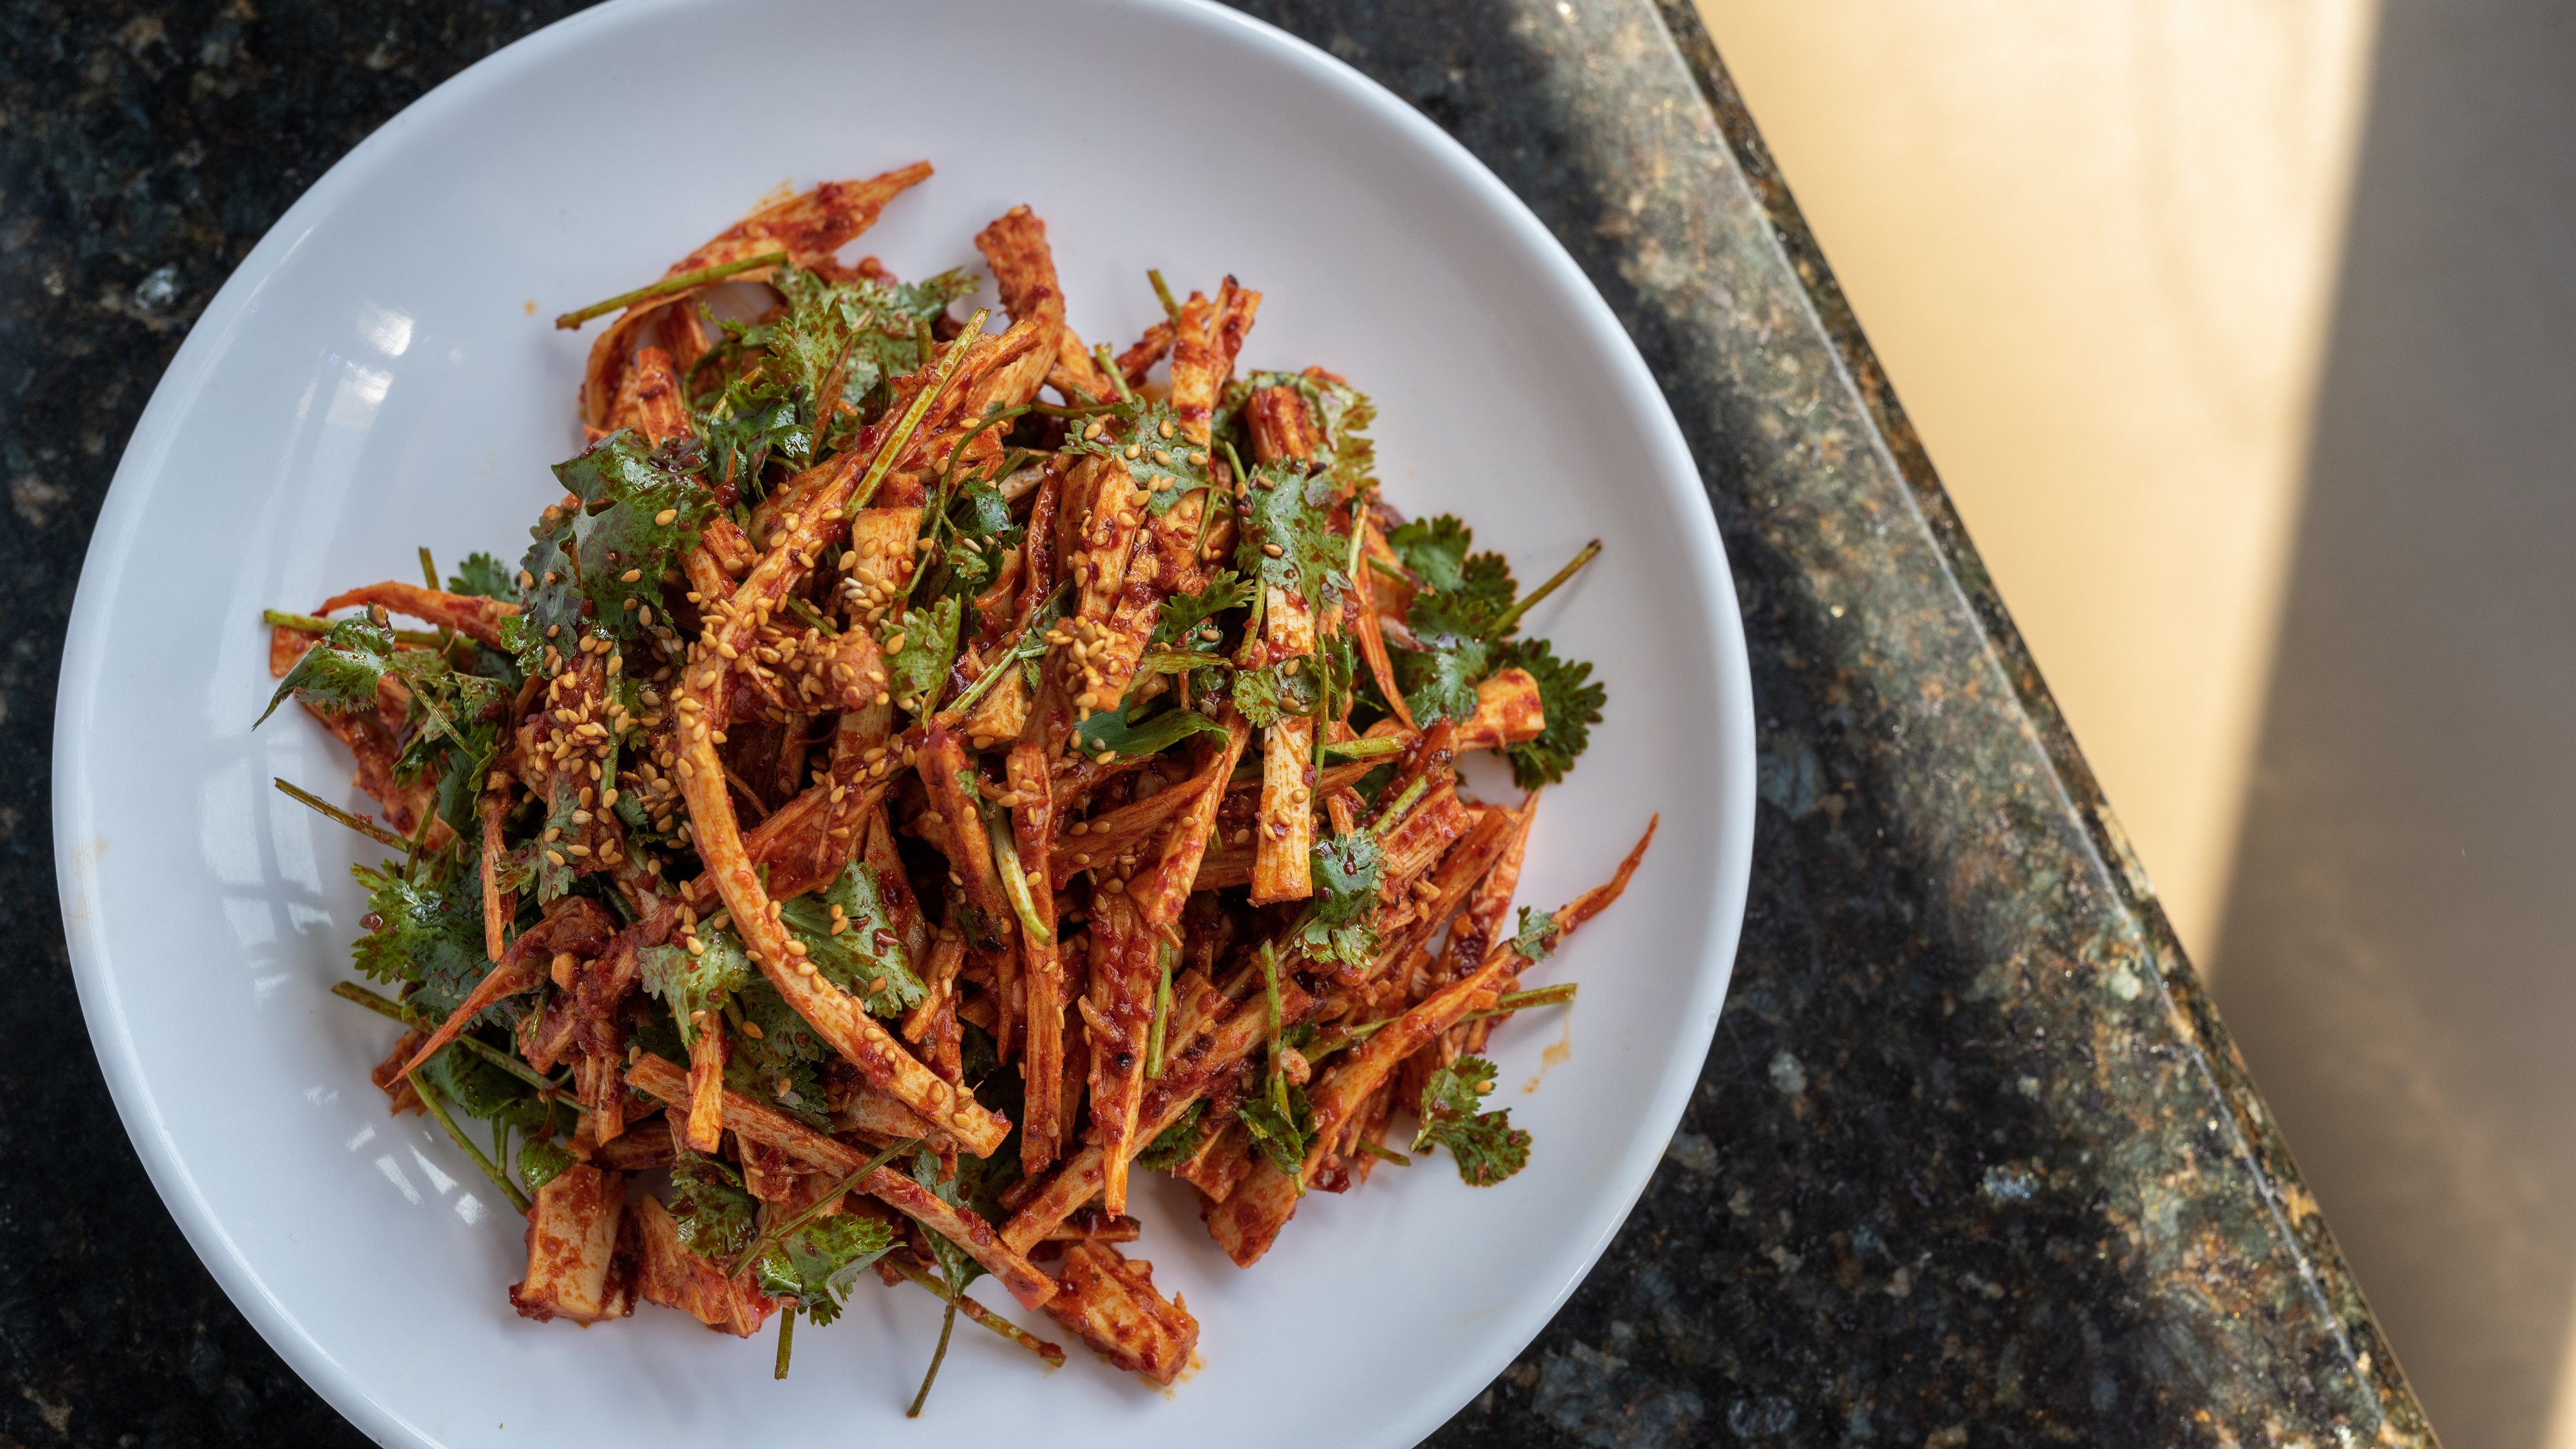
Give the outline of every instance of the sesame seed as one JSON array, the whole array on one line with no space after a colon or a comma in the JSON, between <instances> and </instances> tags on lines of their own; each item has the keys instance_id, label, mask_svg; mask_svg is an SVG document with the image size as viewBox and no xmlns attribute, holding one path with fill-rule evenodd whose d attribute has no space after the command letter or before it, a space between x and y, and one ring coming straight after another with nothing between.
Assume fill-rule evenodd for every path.
<instances>
[{"instance_id":1,"label":"sesame seed","mask_svg":"<svg viewBox=\"0 0 2576 1449\"><path fill-rule=\"evenodd\" d=\"M669 526L677 520L677 509L664 509L654 517L657 526Z\"/></svg>"}]
</instances>

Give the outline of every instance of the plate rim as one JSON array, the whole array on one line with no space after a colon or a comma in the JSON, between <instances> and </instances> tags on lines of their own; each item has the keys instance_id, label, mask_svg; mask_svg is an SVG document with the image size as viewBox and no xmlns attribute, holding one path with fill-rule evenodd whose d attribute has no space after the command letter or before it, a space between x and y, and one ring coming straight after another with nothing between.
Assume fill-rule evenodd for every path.
<instances>
[{"instance_id":1,"label":"plate rim","mask_svg":"<svg viewBox=\"0 0 2576 1449\"><path fill-rule=\"evenodd\" d=\"M405 137L437 123L506 73L579 50L594 34L672 12L716 10L722 0L613 0L539 28L465 67L414 99L339 158L284 211L219 287L165 368L123 449L85 552L60 656L51 757L51 813L58 898L77 999L116 1113L161 1200L207 1271L267 1344L329 1405L377 1442L442 1447L445 1442L380 1399L276 1297L212 1209L165 1124L143 1073L92 890L97 858L85 848L96 813L88 744L105 660L103 643L148 503L165 478L177 422L205 388L263 290L307 238ZM1396 1413L1380 1418L1361 1443L1412 1445L1446 1422L1538 1336L1594 1268L1641 1198L1700 1078L1734 969L1749 893L1754 829L1755 745L1748 649L1730 560L1698 467L1658 381L1609 304L1555 234L1480 158L1393 92L1338 57L1265 21L1207 0L1100 0L1234 36L1232 43L1270 53L1409 138L1485 198L1570 299L1585 328L1619 373L1620 391L1649 399L1656 487L1686 477L1717 569L1712 626L1720 714L1712 733L1720 749L1711 932L1684 1007L1705 1026L1659 1066L1654 1089L1636 1115L1640 1128L1613 1162L1577 1262L1555 1282L1536 1283L1506 1311L1484 1350L1426 1378Z\"/></svg>"}]
</instances>

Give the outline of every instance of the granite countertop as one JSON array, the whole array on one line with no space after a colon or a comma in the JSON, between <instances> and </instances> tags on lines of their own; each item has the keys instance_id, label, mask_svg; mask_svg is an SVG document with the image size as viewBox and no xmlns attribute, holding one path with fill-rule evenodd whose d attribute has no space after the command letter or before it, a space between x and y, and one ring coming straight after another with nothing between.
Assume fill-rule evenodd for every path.
<instances>
[{"instance_id":1,"label":"granite countertop","mask_svg":"<svg viewBox=\"0 0 2576 1449\"><path fill-rule=\"evenodd\" d=\"M1585 1285L1523 1356L1435 1437L1442 1442L1630 1449L1705 1443L2433 1444L2430 1430L1755 130L1687 4L1602 0L1379 5L1371 0L1261 0L1246 7L1372 74L1482 156L1574 253L1644 350L1693 447L1730 554L1751 644L1762 757L1755 875L1734 985L1696 1097L1644 1199ZM240 1319L183 1242L126 1143L79 1022L52 883L47 766L56 665L83 549L125 436L193 316L263 231L328 165L403 105L469 62L575 8L558 0L384 0L364 8L301 0L17 0L0 69L0 450L13 518L0 539L0 923L17 1008L0 1021L0 1447L357 1441Z\"/></svg>"}]
</instances>

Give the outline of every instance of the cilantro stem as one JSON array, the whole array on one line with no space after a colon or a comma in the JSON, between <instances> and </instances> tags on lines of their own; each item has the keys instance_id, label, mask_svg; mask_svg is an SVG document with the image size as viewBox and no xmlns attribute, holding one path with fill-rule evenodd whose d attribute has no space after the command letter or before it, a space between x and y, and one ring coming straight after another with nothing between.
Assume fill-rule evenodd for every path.
<instances>
[{"instance_id":1,"label":"cilantro stem","mask_svg":"<svg viewBox=\"0 0 2576 1449\"><path fill-rule=\"evenodd\" d=\"M1029 940L1040 946L1052 945L1055 939L1054 933L1038 910L1017 850L1013 831L1006 813L987 813L986 825L1007 899Z\"/></svg>"},{"instance_id":2,"label":"cilantro stem","mask_svg":"<svg viewBox=\"0 0 2576 1449\"><path fill-rule=\"evenodd\" d=\"M1172 1008L1172 969L1174 953L1167 943L1158 943L1157 950L1159 973L1147 1045L1145 1077L1149 1080L1157 1080L1161 1077L1168 1019Z\"/></svg>"},{"instance_id":3,"label":"cilantro stem","mask_svg":"<svg viewBox=\"0 0 2576 1449\"><path fill-rule=\"evenodd\" d=\"M547 1078L517 1057L468 1034L459 1034L450 1045L462 1047L544 1093L568 1094L574 1089L568 1080ZM416 1030L433 1031L440 1024L409 1007L351 982L334 983L331 993Z\"/></svg>"},{"instance_id":4,"label":"cilantro stem","mask_svg":"<svg viewBox=\"0 0 2576 1449\"><path fill-rule=\"evenodd\" d=\"M1409 742L1393 736L1377 736L1328 743L1324 748L1328 757L1346 760L1373 758L1400 753Z\"/></svg>"},{"instance_id":5,"label":"cilantro stem","mask_svg":"<svg viewBox=\"0 0 2576 1449\"><path fill-rule=\"evenodd\" d=\"M1131 404L1135 401L1136 395L1127 382L1122 369L1117 365L1114 354L1108 344L1102 343L1094 347L1094 362L1107 374L1122 401Z\"/></svg>"},{"instance_id":6,"label":"cilantro stem","mask_svg":"<svg viewBox=\"0 0 2576 1449\"><path fill-rule=\"evenodd\" d=\"M773 1378L782 1381L788 1377L792 1350L793 1328L797 1315L797 1309L791 1304L782 1315Z\"/></svg>"},{"instance_id":7,"label":"cilantro stem","mask_svg":"<svg viewBox=\"0 0 2576 1449\"><path fill-rule=\"evenodd\" d=\"M262 621L273 627L284 627L305 632L322 633L329 629L331 621L315 616L279 610L262 610ZM440 632L397 629L390 631L397 642L422 647L438 647L441 637Z\"/></svg>"},{"instance_id":8,"label":"cilantro stem","mask_svg":"<svg viewBox=\"0 0 2576 1449\"><path fill-rule=\"evenodd\" d=\"M1149 268L1146 273L1150 283L1170 322L1177 328L1179 324L1180 306L1159 270Z\"/></svg>"},{"instance_id":9,"label":"cilantro stem","mask_svg":"<svg viewBox=\"0 0 2576 1449\"><path fill-rule=\"evenodd\" d=\"M869 504L887 474L906 449L930 407L946 389L975 340L980 337L990 309L977 308L966 326L939 356L930 379L916 395L894 429L879 448L867 472L844 511L847 518L853 518Z\"/></svg>"},{"instance_id":10,"label":"cilantro stem","mask_svg":"<svg viewBox=\"0 0 2576 1449\"><path fill-rule=\"evenodd\" d=\"M1007 666L1043 654L1043 628L1052 625L1061 615L1061 607L1071 585L1060 583L1012 638L1010 643L995 655L991 664L959 695L958 699L939 712L942 722L953 726L962 721L975 703L1000 681ZM1041 643L1040 649L1030 650L1026 647L1033 638Z\"/></svg>"},{"instance_id":11,"label":"cilantro stem","mask_svg":"<svg viewBox=\"0 0 2576 1449\"><path fill-rule=\"evenodd\" d=\"M838 636L839 628L815 609L812 604L802 598L791 595L784 601L788 610L827 636Z\"/></svg>"},{"instance_id":12,"label":"cilantro stem","mask_svg":"<svg viewBox=\"0 0 2576 1449\"><path fill-rule=\"evenodd\" d=\"M1381 812L1371 829L1373 833L1383 835L1395 825L1425 792L1428 786L1428 772L1415 777L1393 803Z\"/></svg>"},{"instance_id":13,"label":"cilantro stem","mask_svg":"<svg viewBox=\"0 0 2576 1449\"><path fill-rule=\"evenodd\" d=\"M427 589L434 593L443 591L431 550L425 545L418 547L419 560ZM437 647L443 659L453 647L455 642L455 631L449 626L442 624L436 632Z\"/></svg>"},{"instance_id":14,"label":"cilantro stem","mask_svg":"<svg viewBox=\"0 0 2576 1449\"><path fill-rule=\"evenodd\" d=\"M1387 577L1401 583L1412 585L1416 582L1401 568L1387 560L1371 555L1364 560L1368 565Z\"/></svg>"},{"instance_id":15,"label":"cilantro stem","mask_svg":"<svg viewBox=\"0 0 2576 1449\"><path fill-rule=\"evenodd\" d=\"M1531 608L1569 580L1601 551L1602 545L1598 538L1586 544L1570 561L1537 588L1517 601L1494 625L1486 634L1486 639L1500 639L1511 633L1519 620Z\"/></svg>"},{"instance_id":16,"label":"cilantro stem","mask_svg":"<svg viewBox=\"0 0 2576 1449\"><path fill-rule=\"evenodd\" d=\"M417 879L418 867L428 834L438 818L435 808L421 812L422 816L417 830L407 843L403 874L407 880Z\"/></svg>"},{"instance_id":17,"label":"cilantro stem","mask_svg":"<svg viewBox=\"0 0 2576 1449\"><path fill-rule=\"evenodd\" d=\"M900 1139L884 1149L866 1164L825 1191L803 1210L783 1222L764 1228L724 1271L728 1279L736 1278L773 1246L821 1215L822 1209L849 1191L857 1190L864 1181L900 1154L919 1145L918 1139Z\"/></svg>"},{"instance_id":18,"label":"cilantro stem","mask_svg":"<svg viewBox=\"0 0 2576 1449\"><path fill-rule=\"evenodd\" d=\"M1359 1150L1368 1155L1400 1167L1409 1167L1413 1160L1408 1156L1388 1148L1378 1142L1362 1138L1358 1144Z\"/></svg>"},{"instance_id":19,"label":"cilantro stem","mask_svg":"<svg viewBox=\"0 0 2576 1449\"><path fill-rule=\"evenodd\" d=\"M610 312L620 310L639 302L686 291L701 285L745 272L786 262L789 254L784 250L768 252L675 275L577 310L559 315L553 324L560 330L576 329L588 321Z\"/></svg>"},{"instance_id":20,"label":"cilantro stem","mask_svg":"<svg viewBox=\"0 0 2576 1449\"><path fill-rule=\"evenodd\" d=\"M1116 411L1116 404L1096 404L1084 406L1064 406L1037 402L1026 405L1028 409L1043 416L1067 419L1092 417Z\"/></svg>"},{"instance_id":21,"label":"cilantro stem","mask_svg":"<svg viewBox=\"0 0 2576 1449\"><path fill-rule=\"evenodd\" d=\"M1284 1079L1280 1048L1283 1030L1284 1009L1278 977L1276 952L1272 942L1264 941L1258 953L1264 991L1265 1026L1269 1063L1269 1083L1272 1098L1278 1098Z\"/></svg>"},{"instance_id":22,"label":"cilantro stem","mask_svg":"<svg viewBox=\"0 0 2576 1449\"><path fill-rule=\"evenodd\" d=\"M954 1301L968 1319L1030 1351L1052 1365L1060 1366L1065 1360L1064 1352L1058 1345L1042 1340L972 1299L961 1294ZM942 1285L909 1253L899 1252L881 1260L907 1280L946 1300L949 1296Z\"/></svg>"},{"instance_id":23,"label":"cilantro stem","mask_svg":"<svg viewBox=\"0 0 2576 1449\"><path fill-rule=\"evenodd\" d=\"M429 1112L448 1136L523 1215L530 1211L532 1204L527 1195L505 1177L481 1151L461 1132L438 1095L421 1077L416 1069L406 1074L406 1079Z\"/></svg>"},{"instance_id":24,"label":"cilantro stem","mask_svg":"<svg viewBox=\"0 0 2576 1449\"><path fill-rule=\"evenodd\" d=\"M907 1410L906 1418L919 1419L928 1394L939 1372L949 1345L957 1315L957 1293L952 1287L944 1293L947 1305L933 1358L915 1398Z\"/></svg>"},{"instance_id":25,"label":"cilantro stem","mask_svg":"<svg viewBox=\"0 0 2576 1449\"><path fill-rule=\"evenodd\" d=\"M411 842L375 823L371 818L357 815L330 804L279 777L273 777L273 784L283 793L329 818L391 849L409 851Z\"/></svg>"}]
</instances>

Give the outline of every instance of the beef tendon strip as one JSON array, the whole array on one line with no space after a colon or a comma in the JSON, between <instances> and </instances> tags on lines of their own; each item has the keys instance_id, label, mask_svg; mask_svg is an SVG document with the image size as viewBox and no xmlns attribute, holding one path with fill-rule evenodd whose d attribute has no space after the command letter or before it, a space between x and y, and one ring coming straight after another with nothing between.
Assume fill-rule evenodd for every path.
<instances>
[{"instance_id":1,"label":"beef tendon strip","mask_svg":"<svg viewBox=\"0 0 2576 1449\"><path fill-rule=\"evenodd\" d=\"M1151 1263L1127 1259L1105 1241L1097 1239L1066 1244L1057 1281L1059 1291L1045 1311L1076 1333L1110 1364L1168 1387L1186 1367L1198 1341L1199 1325L1180 1298L1166 1299L1153 1287Z\"/></svg>"},{"instance_id":2,"label":"beef tendon strip","mask_svg":"<svg viewBox=\"0 0 2576 1449\"><path fill-rule=\"evenodd\" d=\"M536 1190L526 1235L528 1266L522 1282L509 1289L509 1300L521 1315L540 1321L561 1317L585 1325L631 1312L632 1301L624 1285L612 1285L611 1277L624 1207L624 1181L619 1173L576 1163Z\"/></svg>"},{"instance_id":3,"label":"beef tendon strip","mask_svg":"<svg viewBox=\"0 0 2576 1449\"><path fill-rule=\"evenodd\" d=\"M1309 1191L1384 1190L1391 1123L1421 1122L1410 1161L1444 1148L1468 1184L1499 1184L1529 1161L1530 1139L1484 1102L1514 1011L1564 1008L1571 986L1520 991L1521 975L1633 872L1554 916L1511 912L1540 791L1574 767L1606 700L1590 671L1520 626L1597 548L1531 590L1455 516L1408 519L1380 495L1368 397L1312 359L1249 360L1262 295L1226 275L1206 291L1138 279L1160 319L1115 357L1079 336L1064 279L1045 221L1015 206L972 235L1003 320L967 305L982 280L964 269L902 277L852 245L931 170L924 162L769 201L638 287L557 319L597 327L572 406L585 446L530 485L525 549L390 569L306 612L268 611L272 712L291 700L349 748L363 815L281 780L288 793L385 848L353 874L366 897L349 992L400 1023L370 1075L393 1111L427 1113L527 1217L527 1266L508 1299L529 1320L600 1324L656 1304L738 1337L826 1324L871 1279L918 1290L1025 1346L1061 1353L959 1290L986 1273L1123 1370L1171 1386L1196 1356L1199 1323L1123 1244L1155 1241L1140 1172L1189 1183L1205 1229L1238 1264L1260 1259ZM1510 767L1518 801L1478 800L1458 757L1486 750Z\"/></svg>"}]
</instances>

